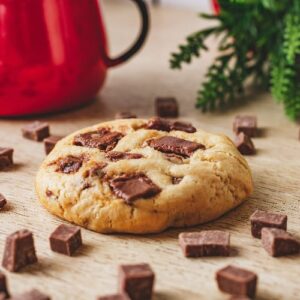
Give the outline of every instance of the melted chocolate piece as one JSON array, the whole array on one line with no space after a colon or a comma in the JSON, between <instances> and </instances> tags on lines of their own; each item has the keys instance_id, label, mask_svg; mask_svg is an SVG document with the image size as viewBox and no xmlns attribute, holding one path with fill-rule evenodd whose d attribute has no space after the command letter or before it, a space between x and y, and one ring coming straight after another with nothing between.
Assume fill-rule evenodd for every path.
<instances>
[{"instance_id":1,"label":"melted chocolate piece","mask_svg":"<svg viewBox=\"0 0 300 300\"><path fill-rule=\"evenodd\" d=\"M196 132L196 128L189 123L176 121L174 122L169 121L158 117L154 117L149 120L146 126L147 129L152 129L156 130L169 132L173 130L182 131L189 133L193 133Z\"/></svg>"},{"instance_id":2,"label":"melted chocolate piece","mask_svg":"<svg viewBox=\"0 0 300 300\"><path fill-rule=\"evenodd\" d=\"M171 130L183 131L189 133L193 133L197 131L195 127L190 123L176 121L172 123L171 124Z\"/></svg>"},{"instance_id":3,"label":"melted chocolate piece","mask_svg":"<svg viewBox=\"0 0 300 300\"><path fill-rule=\"evenodd\" d=\"M83 158L70 155L66 157L59 159L57 163L58 165L57 172L61 172L66 174L70 174L75 173L81 168L83 162Z\"/></svg>"},{"instance_id":4,"label":"melted chocolate piece","mask_svg":"<svg viewBox=\"0 0 300 300\"><path fill-rule=\"evenodd\" d=\"M132 175L123 175L119 177L113 179L109 181L109 184L116 196L122 198L125 202L129 204L135 200L139 198L149 198L154 196L162 190L158 186L153 183L150 178L143 174L134 174Z\"/></svg>"},{"instance_id":5,"label":"melted chocolate piece","mask_svg":"<svg viewBox=\"0 0 300 300\"><path fill-rule=\"evenodd\" d=\"M73 141L74 145L81 146L83 146L91 148L98 148L99 150L106 151L110 151L116 146L118 142L123 136L124 135L118 132L111 131L108 129L103 128L97 131L89 132L75 136Z\"/></svg>"},{"instance_id":6,"label":"melted chocolate piece","mask_svg":"<svg viewBox=\"0 0 300 300\"><path fill-rule=\"evenodd\" d=\"M141 154L135 153L130 153L114 151L113 151L106 153L106 158L114 162L117 161L127 159L139 159L145 157Z\"/></svg>"},{"instance_id":7,"label":"melted chocolate piece","mask_svg":"<svg viewBox=\"0 0 300 300\"><path fill-rule=\"evenodd\" d=\"M190 157L196 150L201 149L205 149L205 146L201 144L178 138L171 136L167 136L156 139L153 139L149 141L148 140L148 145L156 150L166 153L172 153L183 156L184 157Z\"/></svg>"}]
</instances>

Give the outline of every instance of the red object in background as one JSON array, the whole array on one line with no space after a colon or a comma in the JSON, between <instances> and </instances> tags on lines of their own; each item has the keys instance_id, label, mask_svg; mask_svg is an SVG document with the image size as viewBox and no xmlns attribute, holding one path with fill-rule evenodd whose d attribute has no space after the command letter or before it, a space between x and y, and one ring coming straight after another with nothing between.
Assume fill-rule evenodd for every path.
<instances>
[{"instance_id":1,"label":"red object in background","mask_svg":"<svg viewBox=\"0 0 300 300\"><path fill-rule=\"evenodd\" d=\"M99 5L97 0L0 0L0 116L13 116L53 112L71 108L81 105L92 100L102 86L105 79L108 67L115 66L125 61L137 52L142 45L146 37L148 29L148 14L146 6L143 0L132 0L139 8L143 22L139 38L129 50L116 59L109 58L107 51L107 45L104 26Z\"/></svg>"},{"instance_id":2,"label":"red object in background","mask_svg":"<svg viewBox=\"0 0 300 300\"><path fill-rule=\"evenodd\" d=\"M216 13L217 15L220 11L220 6L218 2L218 0L212 0L212 2L214 10Z\"/></svg>"}]
</instances>

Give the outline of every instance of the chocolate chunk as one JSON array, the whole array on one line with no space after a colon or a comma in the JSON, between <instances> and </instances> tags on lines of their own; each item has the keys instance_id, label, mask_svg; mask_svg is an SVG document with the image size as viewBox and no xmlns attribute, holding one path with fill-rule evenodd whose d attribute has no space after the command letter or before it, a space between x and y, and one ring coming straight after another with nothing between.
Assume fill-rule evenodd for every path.
<instances>
[{"instance_id":1,"label":"chocolate chunk","mask_svg":"<svg viewBox=\"0 0 300 300\"><path fill-rule=\"evenodd\" d=\"M91 148L98 148L99 150L106 151L110 151L116 146L118 142L123 136L123 134L116 132L111 131L108 129L102 128L101 130L86 133L75 136L74 141L74 145L81 146L83 146Z\"/></svg>"},{"instance_id":2,"label":"chocolate chunk","mask_svg":"<svg viewBox=\"0 0 300 300\"><path fill-rule=\"evenodd\" d=\"M165 136L157 139L153 139L148 141L148 145L156 150L166 153L172 153L183 156L184 157L190 157L196 150L201 149L205 149L205 146L201 144L195 142L191 142L187 140L182 139L171 136Z\"/></svg>"},{"instance_id":3,"label":"chocolate chunk","mask_svg":"<svg viewBox=\"0 0 300 300\"><path fill-rule=\"evenodd\" d=\"M103 296L98 297L97 300L129 300L131 299L127 296L128 295L124 293L122 294L115 294L111 295Z\"/></svg>"},{"instance_id":4,"label":"chocolate chunk","mask_svg":"<svg viewBox=\"0 0 300 300\"><path fill-rule=\"evenodd\" d=\"M32 123L24 126L22 129L22 136L28 139L37 141L41 141L50 135L49 131L50 132L48 123L44 122L36 121Z\"/></svg>"},{"instance_id":5,"label":"chocolate chunk","mask_svg":"<svg viewBox=\"0 0 300 300\"><path fill-rule=\"evenodd\" d=\"M156 112L157 115L161 117L175 118L178 117L178 106L177 101L175 98L171 97L158 97L155 102Z\"/></svg>"},{"instance_id":6,"label":"chocolate chunk","mask_svg":"<svg viewBox=\"0 0 300 300\"><path fill-rule=\"evenodd\" d=\"M129 204L133 201L139 198L149 198L154 196L160 192L161 190L157 185L152 182L150 178L143 174L133 174L129 175L122 175L109 181L109 184L116 196L122 198L125 202Z\"/></svg>"},{"instance_id":7,"label":"chocolate chunk","mask_svg":"<svg viewBox=\"0 0 300 300\"><path fill-rule=\"evenodd\" d=\"M56 170L57 172L61 172L66 174L70 174L75 173L81 168L83 162L83 158L70 155L69 156L62 158L57 161L58 168Z\"/></svg>"},{"instance_id":8,"label":"chocolate chunk","mask_svg":"<svg viewBox=\"0 0 300 300\"><path fill-rule=\"evenodd\" d=\"M268 227L277 228L285 230L287 229L287 216L285 215L257 210L250 216L251 228L251 232L253 237L257 238L261 238L261 231L263 227Z\"/></svg>"},{"instance_id":9,"label":"chocolate chunk","mask_svg":"<svg viewBox=\"0 0 300 300\"><path fill-rule=\"evenodd\" d=\"M8 270L8 271L15 272L26 266L37 262L37 259L34 244L33 235L30 231L26 230L20 230L8 236L6 240L6 243L3 257L2 266Z\"/></svg>"},{"instance_id":10,"label":"chocolate chunk","mask_svg":"<svg viewBox=\"0 0 300 300\"><path fill-rule=\"evenodd\" d=\"M235 117L233 125L233 130L236 134L240 134L238 133L242 132L248 136L250 137L254 137L257 136L257 118L254 116L249 116L245 115L243 116L239 115Z\"/></svg>"},{"instance_id":11,"label":"chocolate chunk","mask_svg":"<svg viewBox=\"0 0 300 300\"><path fill-rule=\"evenodd\" d=\"M230 252L230 234L226 232L222 231L214 230L209 230L207 231L184 233L179 234L179 243L182 249L183 253L186 257L191 257L214 256L229 256Z\"/></svg>"},{"instance_id":12,"label":"chocolate chunk","mask_svg":"<svg viewBox=\"0 0 300 300\"><path fill-rule=\"evenodd\" d=\"M250 137L249 137L245 134L242 132L240 132L235 138L235 144L240 153L244 155L254 155L256 152L255 147Z\"/></svg>"},{"instance_id":13,"label":"chocolate chunk","mask_svg":"<svg viewBox=\"0 0 300 300\"><path fill-rule=\"evenodd\" d=\"M43 293L36 289L33 289L29 291L12 297L11 300L51 300L51 298L47 295Z\"/></svg>"},{"instance_id":14,"label":"chocolate chunk","mask_svg":"<svg viewBox=\"0 0 300 300\"><path fill-rule=\"evenodd\" d=\"M9 298L9 294L7 286L6 277L1 271L0 274L0 294L2 294L3 299ZM1 300L1 296L0 298Z\"/></svg>"},{"instance_id":15,"label":"chocolate chunk","mask_svg":"<svg viewBox=\"0 0 300 300\"><path fill-rule=\"evenodd\" d=\"M162 119L158 117L150 118L146 126L147 129L151 129L156 130L169 132L171 129L171 122L167 121L169 120Z\"/></svg>"},{"instance_id":16,"label":"chocolate chunk","mask_svg":"<svg viewBox=\"0 0 300 300\"><path fill-rule=\"evenodd\" d=\"M216 278L219 289L223 292L228 293L234 295L247 296L251 298L254 297L256 292L257 276L256 274L250 271L230 265L220 270L216 274Z\"/></svg>"},{"instance_id":17,"label":"chocolate chunk","mask_svg":"<svg viewBox=\"0 0 300 300\"><path fill-rule=\"evenodd\" d=\"M7 201L5 197L0 193L0 211L7 203Z\"/></svg>"},{"instance_id":18,"label":"chocolate chunk","mask_svg":"<svg viewBox=\"0 0 300 300\"><path fill-rule=\"evenodd\" d=\"M117 161L127 159L139 159L145 157L142 154L134 153L121 152L115 151L111 151L106 154L106 158L114 162Z\"/></svg>"},{"instance_id":19,"label":"chocolate chunk","mask_svg":"<svg viewBox=\"0 0 300 300\"><path fill-rule=\"evenodd\" d=\"M52 251L56 252L70 256L72 256L79 247L81 247L82 243L81 231L79 227L61 224L55 230L51 235L49 239L50 241L50 246Z\"/></svg>"},{"instance_id":20,"label":"chocolate chunk","mask_svg":"<svg viewBox=\"0 0 300 300\"><path fill-rule=\"evenodd\" d=\"M0 147L0 170L1 170L12 165L13 163L13 151L15 151L11 148L6 148Z\"/></svg>"},{"instance_id":21,"label":"chocolate chunk","mask_svg":"<svg viewBox=\"0 0 300 300\"><path fill-rule=\"evenodd\" d=\"M126 292L131 300L151 300L155 276L151 268L148 264L136 264L134 265L121 265L119 268L119 289L121 293Z\"/></svg>"},{"instance_id":22,"label":"chocolate chunk","mask_svg":"<svg viewBox=\"0 0 300 300\"><path fill-rule=\"evenodd\" d=\"M50 136L46 138L42 141L44 142L45 153L48 154L52 151L58 141L62 139L62 137L60 136Z\"/></svg>"},{"instance_id":23,"label":"chocolate chunk","mask_svg":"<svg viewBox=\"0 0 300 300\"><path fill-rule=\"evenodd\" d=\"M178 184L182 181L183 177L172 177L172 183L174 184Z\"/></svg>"},{"instance_id":24,"label":"chocolate chunk","mask_svg":"<svg viewBox=\"0 0 300 300\"><path fill-rule=\"evenodd\" d=\"M171 123L171 130L183 131L189 133L193 133L197 131L195 127L191 124L189 123L176 121L176 122Z\"/></svg>"},{"instance_id":25,"label":"chocolate chunk","mask_svg":"<svg viewBox=\"0 0 300 300\"><path fill-rule=\"evenodd\" d=\"M117 114L116 112L115 119L127 119L136 118L138 117L134 114L130 112L118 112Z\"/></svg>"},{"instance_id":26,"label":"chocolate chunk","mask_svg":"<svg viewBox=\"0 0 300 300\"><path fill-rule=\"evenodd\" d=\"M264 227L261 232L262 244L264 248L271 256L276 257L288 255L297 254L300 250L300 245L298 241L290 234L288 233L284 230L276 228L270 228Z\"/></svg>"}]
</instances>

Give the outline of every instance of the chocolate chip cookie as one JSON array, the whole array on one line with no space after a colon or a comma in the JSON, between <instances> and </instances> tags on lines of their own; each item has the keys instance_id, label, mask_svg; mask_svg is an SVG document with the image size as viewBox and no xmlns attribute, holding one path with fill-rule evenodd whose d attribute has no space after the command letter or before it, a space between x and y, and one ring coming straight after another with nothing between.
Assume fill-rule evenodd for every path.
<instances>
[{"instance_id":1,"label":"chocolate chip cookie","mask_svg":"<svg viewBox=\"0 0 300 300\"><path fill-rule=\"evenodd\" d=\"M247 163L227 136L206 133L187 123L154 118L149 120L137 119L127 119L111 121L80 130L59 141L40 167L36 180L37 195L42 204L52 213L66 220L92 230L104 233L118 232L139 233L149 233L158 232L170 227L180 227L200 224L214 219L240 204L253 190L251 172Z\"/></svg>"}]
</instances>

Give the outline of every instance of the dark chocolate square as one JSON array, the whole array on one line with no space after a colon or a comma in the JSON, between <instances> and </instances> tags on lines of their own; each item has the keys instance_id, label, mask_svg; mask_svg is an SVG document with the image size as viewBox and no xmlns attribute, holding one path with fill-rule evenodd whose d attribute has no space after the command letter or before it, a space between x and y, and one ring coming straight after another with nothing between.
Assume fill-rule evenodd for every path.
<instances>
[{"instance_id":1,"label":"dark chocolate square","mask_svg":"<svg viewBox=\"0 0 300 300\"><path fill-rule=\"evenodd\" d=\"M78 248L80 248L82 244L81 232L80 228L79 228L75 226L60 224L51 235L49 239L50 241L50 246L52 251L56 252L70 256L72 256Z\"/></svg>"},{"instance_id":2,"label":"dark chocolate square","mask_svg":"<svg viewBox=\"0 0 300 300\"><path fill-rule=\"evenodd\" d=\"M206 230L208 231L195 232L191 232L181 233L179 236L179 243L182 249L183 253L186 257L191 257L214 256L229 256L230 252L230 234L226 232L217 230Z\"/></svg>"},{"instance_id":3,"label":"dark chocolate square","mask_svg":"<svg viewBox=\"0 0 300 300\"><path fill-rule=\"evenodd\" d=\"M257 276L256 274L252 272L235 266L230 265L220 270L216 274L216 278L219 289L223 292L235 295L247 296L251 298L255 296L256 292Z\"/></svg>"},{"instance_id":4,"label":"dark chocolate square","mask_svg":"<svg viewBox=\"0 0 300 300\"><path fill-rule=\"evenodd\" d=\"M12 165L13 163L13 151L15 151L11 148L6 148L0 147L0 170L1 170Z\"/></svg>"},{"instance_id":5,"label":"dark chocolate square","mask_svg":"<svg viewBox=\"0 0 300 300\"><path fill-rule=\"evenodd\" d=\"M246 135L250 137L254 137L257 136L257 119L255 116L245 115L239 115L235 117L233 125L233 131L237 134L239 134L241 132L245 133Z\"/></svg>"},{"instance_id":6,"label":"dark chocolate square","mask_svg":"<svg viewBox=\"0 0 300 300\"><path fill-rule=\"evenodd\" d=\"M246 155L253 155L257 152L256 151L255 147L250 137L245 134L246 133L240 132L235 138L235 145L241 154Z\"/></svg>"},{"instance_id":7,"label":"dark chocolate square","mask_svg":"<svg viewBox=\"0 0 300 300\"><path fill-rule=\"evenodd\" d=\"M160 117L173 118L177 118L179 113L178 110L178 104L176 99L172 97L158 97L155 102L156 112L156 114Z\"/></svg>"},{"instance_id":8,"label":"dark chocolate square","mask_svg":"<svg viewBox=\"0 0 300 300\"><path fill-rule=\"evenodd\" d=\"M155 277L154 273L151 268L148 264L137 264L133 265L121 265L119 268L119 291L122 293L127 293L131 300L151 300L152 296L154 281Z\"/></svg>"},{"instance_id":9,"label":"dark chocolate square","mask_svg":"<svg viewBox=\"0 0 300 300\"><path fill-rule=\"evenodd\" d=\"M128 159L126 160L135 159L139 159L145 157L142 154L136 153L123 152L115 151L111 151L106 154L106 158L107 158L111 161L115 162L121 160L123 160Z\"/></svg>"},{"instance_id":10,"label":"dark chocolate square","mask_svg":"<svg viewBox=\"0 0 300 300\"><path fill-rule=\"evenodd\" d=\"M250 216L251 228L251 232L253 237L257 238L261 238L261 231L263 227L268 227L277 228L285 230L287 229L287 217L286 215L269 212L258 210L257 210Z\"/></svg>"},{"instance_id":11,"label":"dark chocolate square","mask_svg":"<svg viewBox=\"0 0 300 300\"><path fill-rule=\"evenodd\" d=\"M262 245L269 255L276 257L290 255L299 253L300 247L300 245L298 241L290 234L284 230L276 228L270 228L264 227L261 232Z\"/></svg>"},{"instance_id":12,"label":"dark chocolate square","mask_svg":"<svg viewBox=\"0 0 300 300\"><path fill-rule=\"evenodd\" d=\"M8 271L15 272L26 266L37 262L37 259L33 239L33 235L30 231L26 230L21 230L9 235L6 239L6 243L3 257L2 266L8 270Z\"/></svg>"},{"instance_id":13,"label":"dark chocolate square","mask_svg":"<svg viewBox=\"0 0 300 300\"><path fill-rule=\"evenodd\" d=\"M50 136L50 131L48 123L44 122L36 121L34 122L24 126L22 129L22 131L23 137L28 139L37 141L41 141Z\"/></svg>"},{"instance_id":14,"label":"dark chocolate square","mask_svg":"<svg viewBox=\"0 0 300 300\"><path fill-rule=\"evenodd\" d=\"M42 141L44 142L45 153L48 154L51 152L59 140L63 139L62 138L61 136L50 136L46 138Z\"/></svg>"},{"instance_id":15,"label":"dark chocolate square","mask_svg":"<svg viewBox=\"0 0 300 300\"><path fill-rule=\"evenodd\" d=\"M67 174L72 174L77 172L81 167L83 163L84 158L81 156L77 157L77 156L68 155L70 156L63 157L61 158L56 162L57 166L56 172L59 172Z\"/></svg>"}]
</instances>

